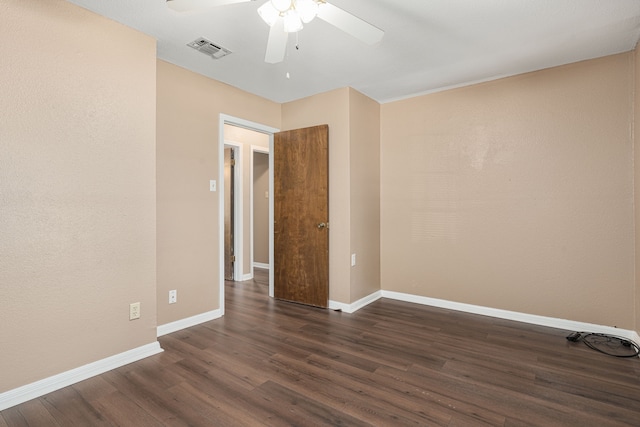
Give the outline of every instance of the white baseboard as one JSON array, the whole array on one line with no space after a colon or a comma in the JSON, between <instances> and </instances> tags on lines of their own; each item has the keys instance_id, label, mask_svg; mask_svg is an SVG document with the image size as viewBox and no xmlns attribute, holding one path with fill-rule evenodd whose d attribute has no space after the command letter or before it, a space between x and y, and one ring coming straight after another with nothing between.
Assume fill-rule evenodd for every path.
<instances>
[{"instance_id":1,"label":"white baseboard","mask_svg":"<svg viewBox=\"0 0 640 427\"><path fill-rule=\"evenodd\" d=\"M251 273L243 275L241 282L242 281L246 281L251 280L253 279L253 275L254 274Z\"/></svg>"},{"instance_id":2,"label":"white baseboard","mask_svg":"<svg viewBox=\"0 0 640 427\"><path fill-rule=\"evenodd\" d=\"M571 331L580 331L606 334L618 336L632 340L638 344L638 335L635 331L612 327L563 319L542 316L485 307L420 296L389 291L382 291L382 297L391 299L448 309L499 318L521 322Z\"/></svg>"},{"instance_id":3,"label":"white baseboard","mask_svg":"<svg viewBox=\"0 0 640 427\"><path fill-rule=\"evenodd\" d=\"M174 332L194 326L206 322L220 318L222 315L220 309L207 312L203 313L190 317L158 326L157 329L157 335L158 337Z\"/></svg>"},{"instance_id":4,"label":"white baseboard","mask_svg":"<svg viewBox=\"0 0 640 427\"><path fill-rule=\"evenodd\" d=\"M268 264L256 262L254 262L253 265L254 268L259 268L268 270L270 269L270 265Z\"/></svg>"},{"instance_id":5,"label":"white baseboard","mask_svg":"<svg viewBox=\"0 0 640 427\"><path fill-rule=\"evenodd\" d=\"M378 291L350 304L348 304L335 301L329 301L329 309L336 310L340 310L346 313L353 313L371 303L381 298L382 296L382 291Z\"/></svg>"},{"instance_id":6,"label":"white baseboard","mask_svg":"<svg viewBox=\"0 0 640 427\"><path fill-rule=\"evenodd\" d=\"M128 364L159 353L163 351L158 341L152 343L76 368L8 391L0 394L0 411L36 398L76 383Z\"/></svg>"}]
</instances>

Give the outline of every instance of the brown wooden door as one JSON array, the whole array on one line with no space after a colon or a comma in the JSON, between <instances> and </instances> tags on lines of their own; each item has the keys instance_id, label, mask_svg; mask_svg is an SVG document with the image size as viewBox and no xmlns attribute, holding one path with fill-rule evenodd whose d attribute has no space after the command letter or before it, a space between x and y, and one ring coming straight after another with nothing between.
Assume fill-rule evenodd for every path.
<instances>
[{"instance_id":1,"label":"brown wooden door","mask_svg":"<svg viewBox=\"0 0 640 427\"><path fill-rule=\"evenodd\" d=\"M235 212L235 208L234 204L235 198L234 192L235 188L235 165L234 152L233 148L224 147L224 152L224 209L224 228L225 232L224 241L224 274L225 280L234 280L235 244L235 224L234 220Z\"/></svg>"},{"instance_id":2,"label":"brown wooden door","mask_svg":"<svg viewBox=\"0 0 640 427\"><path fill-rule=\"evenodd\" d=\"M329 242L328 221L328 125L319 126L276 133L274 137L274 276L274 298L321 307L328 307L329 280L328 257Z\"/></svg>"}]
</instances>

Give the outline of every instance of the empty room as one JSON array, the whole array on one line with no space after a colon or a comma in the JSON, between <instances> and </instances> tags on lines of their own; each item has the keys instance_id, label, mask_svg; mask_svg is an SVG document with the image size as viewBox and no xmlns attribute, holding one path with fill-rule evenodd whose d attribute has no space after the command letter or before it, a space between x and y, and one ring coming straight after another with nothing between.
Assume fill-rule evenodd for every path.
<instances>
[{"instance_id":1,"label":"empty room","mask_svg":"<svg viewBox=\"0 0 640 427\"><path fill-rule=\"evenodd\" d=\"M636 0L475 1L307 0L0 0L0 405L0 426L640 426L640 153L637 128L640 118L640 2Z\"/></svg>"}]
</instances>

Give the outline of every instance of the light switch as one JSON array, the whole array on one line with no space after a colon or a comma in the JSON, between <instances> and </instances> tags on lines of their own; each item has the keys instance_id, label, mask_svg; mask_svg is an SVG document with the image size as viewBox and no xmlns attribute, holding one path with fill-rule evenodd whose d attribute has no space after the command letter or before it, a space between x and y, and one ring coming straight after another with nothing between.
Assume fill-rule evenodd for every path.
<instances>
[{"instance_id":1,"label":"light switch","mask_svg":"<svg viewBox=\"0 0 640 427\"><path fill-rule=\"evenodd\" d=\"M216 190L216 180L210 180L210 190L211 192L215 192Z\"/></svg>"},{"instance_id":2,"label":"light switch","mask_svg":"<svg viewBox=\"0 0 640 427\"><path fill-rule=\"evenodd\" d=\"M269 192L267 191L265 191L265 198L268 199L269 197Z\"/></svg>"}]
</instances>

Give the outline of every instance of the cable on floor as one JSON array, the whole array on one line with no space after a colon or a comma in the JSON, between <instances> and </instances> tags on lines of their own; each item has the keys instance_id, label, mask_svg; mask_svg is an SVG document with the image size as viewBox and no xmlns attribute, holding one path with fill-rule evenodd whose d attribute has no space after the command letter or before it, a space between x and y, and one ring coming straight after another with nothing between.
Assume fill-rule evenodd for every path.
<instances>
[{"instance_id":1,"label":"cable on floor","mask_svg":"<svg viewBox=\"0 0 640 427\"><path fill-rule=\"evenodd\" d=\"M584 342L589 348L610 356L627 358L630 357L636 357L640 355L640 346L633 341L626 338L601 333L575 332L566 337L567 340L571 342Z\"/></svg>"}]
</instances>

